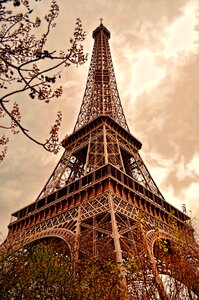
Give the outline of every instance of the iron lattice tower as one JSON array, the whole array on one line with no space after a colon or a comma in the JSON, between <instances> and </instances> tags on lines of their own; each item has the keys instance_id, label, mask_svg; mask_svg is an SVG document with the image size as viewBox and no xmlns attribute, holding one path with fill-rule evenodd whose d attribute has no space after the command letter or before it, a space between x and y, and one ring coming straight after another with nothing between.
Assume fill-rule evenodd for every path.
<instances>
[{"instance_id":1,"label":"iron lattice tower","mask_svg":"<svg viewBox=\"0 0 199 300\"><path fill-rule=\"evenodd\" d=\"M108 115L114 119L119 124L125 129L129 131L128 127L123 111L120 100L115 77L108 40L110 37L110 33L102 24L93 32L94 44L92 57L89 72L86 88L82 104L80 111L74 130L74 132L94 119L102 115Z\"/></svg>"},{"instance_id":2,"label":"iron lattice tower","mask_svg":"<svg viewBox=\"0 0 199 300\"><path fill-rule=\"evenodd\" d=\"M93 33L94 45L87 83L81 107L73 133L65 138L62 143L65 151L46 184L36 201L12 214L13 219L9 225L9 231L6 243L11 243L15 248L20 248L34 241L49 237L56 237L64 240L70 249L72 256L76 259L83 254L98 256L104 255L103 251L104 247L113 253L117 262L122 265L123 261L132 253L145 257L150 261L153 277L156 281L161 299L168 299L160 279L158 265L155 258L154 245L159 238L169 241L175 240L174 229L170 222L172 212L172 219L175 223L175 230L180 232L189 220L188 216L167 202L162 195L149 172L139 153L142 143L130 133L123 111L116 83L109 45L110 32L101 24ZM139 236L137 223L141 224L142 239L144 239L145 249L140 249L138 243ZM195 293L199 294L199 289L194 287Z\"/></svg>"}]
</instances>

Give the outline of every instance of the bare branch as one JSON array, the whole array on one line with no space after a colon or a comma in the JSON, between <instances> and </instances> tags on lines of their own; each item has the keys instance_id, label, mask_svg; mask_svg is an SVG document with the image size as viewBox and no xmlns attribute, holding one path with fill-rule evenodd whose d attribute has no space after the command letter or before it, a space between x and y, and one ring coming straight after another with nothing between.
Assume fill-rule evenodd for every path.
<instances>
[{"instance_id":1,"label":"bare branch","mask_svg":"<svg viewBox=\"0 0 199 300\"><path fill-rule=\"evenodd\" d=\"M59 12L59 7L56 2L56 0L52 0L49 9L43 19L39 18L38 16L34 16L34 12L30 7L29 0L13 0L13 6L21 6L21 12L16 14L7 10L7 3L12 1L4 0L4 6L0 2L0 87L2 91L2 95L0 98L0 117L4 117L8 125L0 124L0 128L4 130L10 130L14 135L21 131L27 138L51 152L57 152L59 148L58 132L61 124L61 113L58 112L56 121L51 129L49 138L43 143L34 138L22 124L19 103L16 102L15 96L22 93L28 93L30 98L48 103L53 99L60 97L63 91L61 86L57 88L57 82L61 77L61 67L68 67L72 64L79 65L83 64L87 59L87 55L84 54L82 43L86 37L80 19L77 20L73 38L70 39L70 46L67 52L56 49L49 51L45 45L50 35L51 31L55 26L55 20L58 16ZM35 32L43 24L47 27L40 36ZM5 103L14 102L12 111ZM54 70L57 73L53 74Z\"/></svg>"}]
</instances>

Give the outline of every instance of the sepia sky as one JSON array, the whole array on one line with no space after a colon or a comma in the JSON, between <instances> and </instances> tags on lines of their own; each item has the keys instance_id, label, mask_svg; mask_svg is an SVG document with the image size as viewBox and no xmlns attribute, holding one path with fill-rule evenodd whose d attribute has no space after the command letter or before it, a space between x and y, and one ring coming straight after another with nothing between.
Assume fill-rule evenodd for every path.
<instances>
[{"instance_id":1,"label":"sepia sky","mask_svg":"<svg viewBox=\"0 0 199 300\"><path fill-rule=\"evenodd\" d=\"M57 0L60 7L60 14L57 21L57 25L53 30L49 45L52 49L67 48L69 39L73 32L76 17L80 17L87 35L84 45L85 51L89 53L88 62L80 68L72 67L63 70L61 82L64 92L61 98L49 104L35 102L24 96L17 99L20 103L23 123L33 136L45 141L51 126L56 118L56 112L61 110L63 114L63 121L60 134L61 138L71 133L75 124L82 100L87 78L93 44L92 32L100 23L99 19L103 17L103 23L111 33L110 46L120 97L131 133L139 139L143 145L140 153L146 165L166 200L178 208L182 209L182 204L186 204L188 214L195 218L199 218L199 52L199 1L183 0L65 0ZM6 158L0 165L0 232L2 236L0 241L6 237L11 213L34 201L50 176L63 151L56 155L49 153L20 134L11 138ZM47 0L40 3L30 0L34 5L35 14L41 15L46 10Z\"/></svg>"}]
</instances>

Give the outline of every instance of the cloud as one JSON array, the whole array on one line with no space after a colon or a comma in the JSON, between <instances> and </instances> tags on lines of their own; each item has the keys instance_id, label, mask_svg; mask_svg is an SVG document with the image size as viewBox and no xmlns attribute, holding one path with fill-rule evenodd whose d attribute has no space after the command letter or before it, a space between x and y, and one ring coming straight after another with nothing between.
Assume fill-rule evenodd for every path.
<instances>
[{"instance_id":1,"label":"cloud","mask_svg":"<svg viewBox=\"0 0 199 300\"><path fill-rule=\"evenodd\" d=\"M181 44L180 51L175 47L174 52L163 51L158 55L157 62L158 66L164 70L165 76L161 78L155 87L149 90L146 89L142 94L138 96L133 107L133 125L136 132L140 133L144 142L144 152L149 161L154 163L153 155L158 154L164 160L169 162L168 166L162 169L161 172L165 172L165 176L162 179L162 187L173 193L174 198L176 197L190 204L195 198L198 181L198 175L196 170L199 166L197 158L199 150L199 141L198 137L199 125L199 108L198 104L199 86L199 79L198 75L199 63L199 51L195 46L196 34L193 39L189 40L189 44L185 38L183 44ZM194 205L195 215L199 215L198 206ZM190 170L189 166L191 161L193 167L193 160L195 165L194 169ZM191 31L195 32L195 26L193 22ZM174 60L173 53L176 55Z\"/></svg>"},{"instance_id":2,"label":"cloud","mask_svg":"<svg viewBox=\"0 0 199 300\"><path fill-rule=\"evenodd\" d=\"M169 26L165 29L165 32L167 32L168 36L166 41L165 42L167 45L165 51L166 55L175 55L180 51L191 51L191 52L195 50L196 46L196 44L194 48L194 43L197 41L198 37L197 28L198 20L197 13L198 3L195 1L189 1L182 9L183 15L177 19Z\"/></svg>"}]
</instances>

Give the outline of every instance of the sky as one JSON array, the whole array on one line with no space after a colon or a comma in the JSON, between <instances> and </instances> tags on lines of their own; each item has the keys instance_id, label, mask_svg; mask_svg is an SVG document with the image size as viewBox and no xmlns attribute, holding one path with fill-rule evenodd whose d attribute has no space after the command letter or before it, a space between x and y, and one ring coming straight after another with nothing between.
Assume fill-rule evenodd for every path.
<instances>
[{"instance_id":1,"label":"sky","mask_svg":"<svg viewBox=\"0 0 199 300\"><path fill-rule=\"evenodd\" d=\"M143 145L140 153L146 165L166 200L181 210L184 203L188 213L194 220L199 219L199 71L199 2L183 0L81 0L57 0L60 7L60 14L49 41L49 47L56 49L68 47L68 41L73 32L76 18L79 17L87 34L84 44L84 49L89 55L87 63L83 66L67 68L63 70L61 82L64 92L61 98L53 101L49 104L33 102L26 95L17 99L20 104L23 124L30 129L31 134L42 141L46 140L50 129L56 117L56 112L62 110L63 120L60 135L61 140L66 134L72 133L84 94L93 45L92 32L100 23L99 19L103 17L103 23L111 33L110 45L115 74L120 97L131 133L139 139ZM0 165L0 241L6 238L7 229L12 213L36 200L62 154L63 149L56 155L49 153L20 134L11 138L6 158ZM46 10L47 0L40 3L30 0L33 5L35 14L41 15Z\"/></svg>"}]
</instances>

